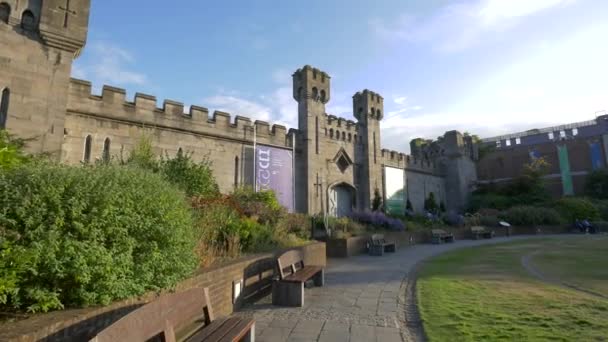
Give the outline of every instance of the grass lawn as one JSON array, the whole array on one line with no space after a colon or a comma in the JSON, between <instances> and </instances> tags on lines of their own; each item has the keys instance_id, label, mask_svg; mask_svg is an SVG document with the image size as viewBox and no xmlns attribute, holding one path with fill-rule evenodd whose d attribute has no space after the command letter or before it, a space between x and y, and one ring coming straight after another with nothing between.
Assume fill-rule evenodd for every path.
<instances>
[{"instance_id":1,"label":"grass lawn","mask_svg":"<svg viewBox=\"0 0 608 342\"><path fill-rule=\"evenodd\" d=\"M433 259L426 263L419 274L417 286L419 306L426 334L431 341L480 341L495 340L518 341L608 341L608 299L541 281L528 273L521 263L522 256L533 254L529 263L547 278L583 288L608 297L608 237L579 236L559 238L527 240L504 244L466 249L448 253Z\"/></svg>"}]
</instances>

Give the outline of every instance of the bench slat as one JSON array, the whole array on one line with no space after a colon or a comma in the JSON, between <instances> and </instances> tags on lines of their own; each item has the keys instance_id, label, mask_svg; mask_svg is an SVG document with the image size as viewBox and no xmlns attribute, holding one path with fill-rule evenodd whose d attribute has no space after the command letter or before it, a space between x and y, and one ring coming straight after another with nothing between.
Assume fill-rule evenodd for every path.
<instances>
[{"instance_id":1,"label":"bench slat","mask_svg":"<svg viewBox=\"0 0 608 342\"><path fill-rule=\"evenodd\" d=\"M318 266L305 266L305 267L299 270L295 273L288 276L283 279L283 281L288 282L304 282L311 278L317 273L322 270L322 267Z\"/></svg>"},{"instance_id":2,"label":"bench slat","mask_svg":"<svg viewBox=\"0 0 608 342\"><path fill-rule=\"evenodd\" d=\"M210 338L213 334L220 330L228 321L237 318L235 317L226 317L217 319L194 334L183 341L188 342L194 342L205 341L207 340L212 341Z\"/></svg>"},{"instance_id":3,"label":"bench slat","mask_svg":"<svg viewBox=\"0 0 608 342\"><path fill-rule=\"evenodd\" d=\"M231 342L236 341L240 341L251 329L254 323L254 320L241 318L239 322L229 331L222 337L221 341Z\"/></svg>"}]
</instances>

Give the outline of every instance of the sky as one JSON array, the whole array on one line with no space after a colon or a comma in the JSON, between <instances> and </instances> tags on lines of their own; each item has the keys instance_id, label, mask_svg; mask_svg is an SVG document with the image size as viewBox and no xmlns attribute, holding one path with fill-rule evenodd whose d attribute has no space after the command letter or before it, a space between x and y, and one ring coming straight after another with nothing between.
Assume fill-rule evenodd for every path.
<instances>
[{"instance_id":1,"label":"sky","mask_svg":"<svg viewBox=\"0 0 608 342\"><path fill-rule=\"evenodd\" d=\"M95 94L100 94L103 84L126 88L128 100L138 91L156 96L158 106L168 99L218 110L297 128L297 103L292 99L291 76L296 69L308 64L327 72L331 77L331 97L326 113L352 119L352 95L363 89L373 90L384 97L384 118L381 123L382 147L408 153L410 140L418 137L433 139L452 129L487 137L554 125L593 119L608 106L608 0L481 0L459 1L422 0L415 1L391 0L364 1L356 0L258 1L234 0L213 1L183 0L170 2L153 0L92 0L88 43L73 67L71 76L92 81Z\"/></svg>"}]
</instances>

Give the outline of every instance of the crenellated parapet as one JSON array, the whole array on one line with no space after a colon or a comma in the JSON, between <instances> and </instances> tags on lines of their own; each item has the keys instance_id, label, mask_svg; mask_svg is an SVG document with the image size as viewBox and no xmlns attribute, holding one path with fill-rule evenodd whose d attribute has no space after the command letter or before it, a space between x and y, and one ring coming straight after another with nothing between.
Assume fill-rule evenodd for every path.
<instances>
[{"instance_id":1,"label":"crenellated parapet","mask_svg":"<svg viewBox=\"0 0 608 342\"><path fill-rule=\"evenodd\" d=\"M377 93L367 89L356 93L353 97L353 109L355 118L360 121L366 121L370 119L380 120L384 117L383 99L384 98Z\"/></svg>"},{"instance_id":2,"label":"crenellated parapet","mask_svg":"<svg viewBox=\"0 0 608 342\"><path fill-rule=\"evenodd\" d=\"M288 134L285 126L258 120L254 121L249 118L236 115L233 122L231 114L221 111L214 111L210 117L208 108L192 105L186 113L183 102L171 100L164 100L161 108L157 107L157 100L155 96L141 93L136 93L132 102L126 99L126 93L124 89L108 86L103 86L101 96L93 95L91 82L71 78L69 87L68 108L68 113L73 114L91 116L103 119L119 121L135 125L161 128L199 135L205 135L220 139L238 140L247 143L253 143L254 129L258 143L287 147L292 147L292 139Z\"/></svg>"},{"instance_id":3,"label":"crenellated parapet","mask_svg":"<svg viewBox=\"0 0 608 342\"><path fill-rule=\"evenodd\" d=\"M297 70L292 76L293 80L293 97L297 102L308 100L317 101L324 104L330 101L331 90L330 83L330 76L325 72L306 64L303 68Z\"/></svg>"},{"instance_id":4,"label":"crenellated parapet","mask_svg":"<svg viewBox=\"0 0 608 342\"><path fill-rule=\"evenodd\" d=\"M359 124L351 120L333 115L329 114L325 114L324 121L324 125L325 135L328 139L332 139L355 143L360 142L359 129Z\"/></svg>"}]
</instances>

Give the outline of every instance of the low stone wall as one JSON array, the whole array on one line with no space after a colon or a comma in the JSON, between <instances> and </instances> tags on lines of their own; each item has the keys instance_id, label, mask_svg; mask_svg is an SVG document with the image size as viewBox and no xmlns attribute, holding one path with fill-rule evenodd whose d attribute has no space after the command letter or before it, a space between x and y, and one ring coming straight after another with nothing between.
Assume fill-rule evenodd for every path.
<instances>
[{"instance_id":1,"label":"low stone wall","mask_svg":"<svg viewBox=\"0 0 608 342\"><path fill-rule=\"evenodd\" d=\"M344 239L335 239L327 241L327 257L336 258L342 258L349 257L354 255L366 253L366 244L370 236L358 236ZM391 242L395 242L398 248L414 244L431 243L431 233L429 229L428 231L408 232L384 232L385 239ZM534 227L524 226L518 227L509 227L509 235L525 235L548 234L559 234L568 232L568 226L540 226ZM453 234L456 240L471 239L470 229L460 228L441 228ZM507 236L507 229L503 227L494 227L486 229L494 232L496 237Z\"/></svg>"},{"instance_id":2,"label":"low stone wall","mask_svg":"<svg viewBox=\"0 0 608 342\"><path fill-rule=\"evenodd\" d=\"M26 342L43 340L48 341L87 341L99 332L128 313L146 303L158 297L158 293L149 293L141 297L120 301L104 307L80 309L71 309L45 314L35 315L27 319L12 323L0 323L0 341L15 341ZM284 251L246 257L221 265L207 269L201 269L192 277L177 285L176 290L179 291L195 287L209 287L212 306L217 316L229 315L243 303L264 295L270 293L272 277L276 266L276 257ZM297 248L303 251L305 264L326 266L326 245L322 242L316 242ZM238 301L233 304L233 281L243 280L243 289Z\"/></svg>"}]
</instances>

